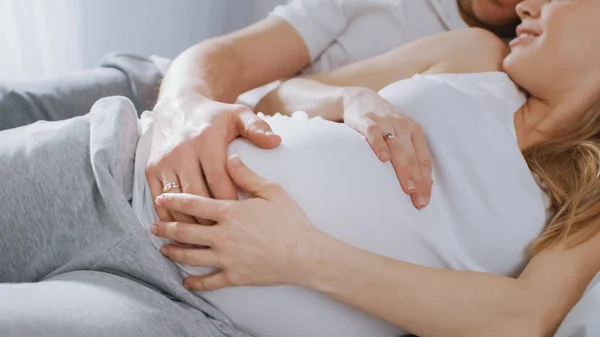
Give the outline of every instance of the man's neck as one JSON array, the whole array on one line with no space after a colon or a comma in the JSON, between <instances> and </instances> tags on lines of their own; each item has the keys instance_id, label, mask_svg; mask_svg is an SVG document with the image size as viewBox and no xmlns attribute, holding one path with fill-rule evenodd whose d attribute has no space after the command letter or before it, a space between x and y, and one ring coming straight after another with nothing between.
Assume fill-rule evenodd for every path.
<instances>
[{"instance_id":1,"label":"man's neck","mask_svg":"<svg viewBox=\"0 0 600 337\"><path fill-rule=\"evenodd\" d=\"M495 26L491 26L479 20L475 15L472 8L472 0L457 0L458 4L459 11L462 18L470 27L482 28L490 31L502 38L510 38L515 37L516 33L516 27L519 23L517 20L513 23L499 27Z\"/></svg>"}]
</instances>

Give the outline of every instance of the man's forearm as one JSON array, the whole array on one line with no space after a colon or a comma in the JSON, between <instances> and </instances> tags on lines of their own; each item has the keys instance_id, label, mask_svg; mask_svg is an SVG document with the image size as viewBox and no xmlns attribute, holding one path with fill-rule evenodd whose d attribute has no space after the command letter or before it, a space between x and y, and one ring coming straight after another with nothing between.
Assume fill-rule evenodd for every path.
<instances>
[{"instance_id":1,"label":"man's forearm","mask_svg":"<svg viewBox=\"0 0 600 337\"><path fill-rule=\"evenodd\" d=\"M234 102L239 95L247 91L281 78L290 77L310 63L310 56L302 38L293 27L284 20L273 17L269 17L259 22L234 33L202 42L188 49L175 59L163 81L158 102L173 101L183 105L181 98L206 98L225 103Z\"/></svg>"},{"instance_id":2,"label":"man's forearm","mask_svg":"<svg viewBox=\"0 0 600 337\"><path fill-rule=\"evenodd\" d=\"M159 95L158 103L173 100L201 99L206 98L217 101L226 102L233 102L241 92L240 86L236 84L235 80L242 70L242 65L233 47L226 42L216 39L203 42L188 49L174 60L162 83Z\"/></svg>"},{"instance_id":3,"label":"man's forearm","mask_svg":"<svg viewBox=\"0 0 600 337\"><path fill-rule=\"evenodd\" d=\"M325 238L319 241L303 255L306 260L302 262L306 276L301 285L317 290L421 336L542 336L535 297L517 280L492 274L445 270L423 267L379 256L350 246L331 238Z\"/></svg>"}]
</instances>

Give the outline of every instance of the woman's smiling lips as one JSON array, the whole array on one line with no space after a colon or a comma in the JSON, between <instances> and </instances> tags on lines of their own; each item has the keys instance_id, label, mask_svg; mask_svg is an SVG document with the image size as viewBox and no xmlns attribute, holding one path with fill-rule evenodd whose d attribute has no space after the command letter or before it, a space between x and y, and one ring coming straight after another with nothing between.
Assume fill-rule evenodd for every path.
<instances>
[{"instance_id":1,"label":"woman's smiling lips","mask_svg":"<svg viewBox=\"0 0 600 337\"><path fill-rule=\"evenodd\" d=\"M528 28L521 26L520 25L517 29L517 37L514 39L509 43L510 47L514 47L516 46L530 43L536 39L541 33L533 29Z\"/></svg>"}]
</instances>

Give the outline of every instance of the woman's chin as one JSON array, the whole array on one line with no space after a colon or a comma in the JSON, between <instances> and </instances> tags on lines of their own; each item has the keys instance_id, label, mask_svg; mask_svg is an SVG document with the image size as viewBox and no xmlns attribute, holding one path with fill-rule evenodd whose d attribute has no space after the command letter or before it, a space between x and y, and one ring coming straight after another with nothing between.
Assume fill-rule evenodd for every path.
<instances>
[{"instance_id":1,"label":"woman's chin","mask_svg":"<svg viewBox=\"0 0 600 337\"><path fill-rule=\"evenodd\" d=\"M513 54L512 52L504 58L502 65L503 71L509 75L512 71L513 67L514 69L515 59Z\"/></svg>"},{"instance_id":2,"label":"woman's chin","mask_svg":"<svg viewBox=\"0 0 600 337\"><path fill-rule=\"evenodd\" d=\"M517 78L521 77L528 72L529 67L527 65L526 58L524 54L518 50L514 50L504 58L502 66L505 73L507 73L514 81L516 77Z\"/></svg>"}]
</instances>

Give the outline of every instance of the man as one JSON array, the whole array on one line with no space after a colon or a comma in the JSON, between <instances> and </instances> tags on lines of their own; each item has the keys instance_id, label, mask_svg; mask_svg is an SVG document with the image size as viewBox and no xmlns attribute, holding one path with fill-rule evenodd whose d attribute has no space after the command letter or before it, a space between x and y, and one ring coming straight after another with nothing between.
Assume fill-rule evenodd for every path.
<instances>
[{"instance_id":1,"label":"man","mask_svg":"<svg viewBox=\"0 0 600 337\"><path fill-rule=\"evenodd\" d=\"M287 5L277 7L269 17L247 28L229 35L205 41L188 49L173 62L163 81L158 100L153 112L155 133L154 145L147 168L147 178L154 196L159 195L167 185L174 192L183 192L223 199L237 199L236 190L225 170L228 142L239 136L247 138L256 145L266 149L277 147L281 140L249 107L233 103L240 94L273 81L303 73L322 72L378 55L415 39L449 30L476 27L488 29L502 37L513 36L518 20L515 10L518 0L296 0ZM156 208L161 220L194 221L183 215ZM430 188L421 180L415 189L429 198ZM391 159L400 154L398 149L392 149Z\"/></svg>"}]
</instances>

